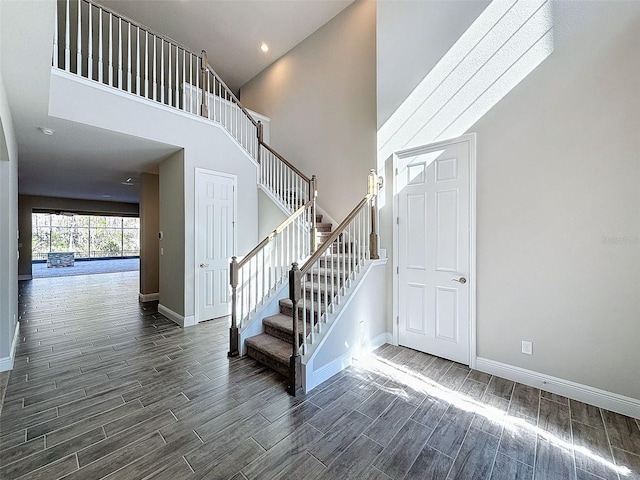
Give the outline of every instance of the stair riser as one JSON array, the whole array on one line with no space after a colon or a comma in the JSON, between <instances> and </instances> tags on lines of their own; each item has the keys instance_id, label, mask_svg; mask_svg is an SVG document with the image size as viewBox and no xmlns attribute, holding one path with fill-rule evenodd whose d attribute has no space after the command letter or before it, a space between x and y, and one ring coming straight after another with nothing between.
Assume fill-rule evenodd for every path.
<instances>
[{"instance_id":1,"label":"stair riser","mask_svg":"<svg viewBox=\"0 0 640 480\"><path fill-rule=\"evenodd\" d=\"M280 339L290 344L292 343L293 335L290 331L284 331L277 328L267 325L265 325L265 333ZM303 336L301 331L299 334L299 344L302 345Z\"/></svg>"},{"instance_id":2,"label":"stair riser","mask_svg":"<svg viewBox=\"0 0 640 480\"><path fill-rule=\"evenodd\" d=\"M298 310L298 317L301 321L304 317L307 322L310 322L312 317L310 310L307 310L305 315L302 307L299 303ZM293 314L293 309L289 306L285 304L280 304L280 313L285 315L292 316ZM313 317L315 320L316 323L321 315L316 309L315 309Z\"/></svg>"},{"instance_id":3,"label":"stair riser","mask_svg":"<svg viewBox=\"0 0 640 480\"><path fill-rule=\"evenodd\" d=\"M250 346L247 349L247 355L288 378L289 372L288 364L284 364L279 362L264 352L260 350L255 349Z\"/></svg>"}]
</instances>

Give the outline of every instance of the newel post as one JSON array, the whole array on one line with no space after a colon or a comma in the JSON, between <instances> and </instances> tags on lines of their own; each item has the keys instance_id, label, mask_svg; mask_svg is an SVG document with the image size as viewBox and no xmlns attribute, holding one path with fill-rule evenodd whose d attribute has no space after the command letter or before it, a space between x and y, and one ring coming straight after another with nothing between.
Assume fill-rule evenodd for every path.
<instances>
[{"instance_id":1,"label":"newel post","mask_svg":"<svg viewBox=\"0 0 640 480\"><path fill-rule=\"evenodd\" d=\"M368 177L368 194L372 195L370 203L371 212L370 214L371 222L370 245L370 259L379 259L379 228L378 195L384 179L380 176L377 176L376 171L372 169Z\"/></svg>"},{"instance_id":2,"label":"newel post","mask_svg":"<svg viewBox=\"0 0 640 480\"><path fill-rule=\"evenodd\" d=\"M292 268L289 273L289 296L292 302L293 331L292 354L290 358L289 375L289 380L287 390L290 395L295 396L298 389L302 388L302 373L300 351L299 331L298 326L298 303L301 293L301 277L299 268L297 263L293 263Z\"/></svg>"},{"instance_id":3,"label":"newel post","mask_svg":"<svg viewBox=\"0 0 640 480\"><path fill-rule=\"evenodd\" d=\"M208 118L208 109L206 103L206 99L207 91L206 87L207 73L207 64L208 66L207 54L205 50L202 50L201 55L201 96L200 115Z\"/></svg>"},{"instance_id":4,"label":"newel post","mask_svg":"<svg viewBox=\"0 0 640 480\"><path fill-rule=\"evenodd\" d=\"M257 121L257 138L258 142L257 155L257 162L260 166L261 162L261 146L263 142L263 125L261 121Z\"/></svg>"},{"instance_id":5,"label":"newel post","mask_svg":"<svg viewBox=\"0 0 640 480\"><path fill-rule=\"evenodd\" d=\"M234 357L239 355L239 340L237 322L237 297L238 275L239 269L237 259L234 255L230 264L230 283L232 292L231 299L231 316L230 339L228 357Z\"/></svg>"},{"instance_id":6,"label":"newel post","mask_svg":"<svg viewBox=\"0 0 640 480\"><path fill-rule=\"evenodd\" d=\"M310 192L312 201L313 201L311 210L312 218L311 239L310 246L311 244L311 253L314 253L318 249L317 230L317 180L316 175L312 175L310 186Z\"/></svg>"}]
</instances>

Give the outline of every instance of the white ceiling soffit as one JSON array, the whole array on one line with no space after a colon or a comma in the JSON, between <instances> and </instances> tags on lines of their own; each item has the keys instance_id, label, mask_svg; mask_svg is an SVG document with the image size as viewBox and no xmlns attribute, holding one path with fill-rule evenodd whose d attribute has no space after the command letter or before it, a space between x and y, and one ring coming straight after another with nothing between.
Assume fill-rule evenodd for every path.
<instances>
[{"instance_id":1,"label":"white ceiling soffit","mask_svg":"<svg viewBox=\"0 0 640 480\"><path fill-rule=\"evenodd\" d=\"M170 37L196 53L206 49L210 64L232 90L236 92L248 81L346 8L354 0L157 0L105 0L100 3L140 23L154 31ZM269 46L269 51L265 53L259 49L263 42Z\"/></svg>"}]
</instances>

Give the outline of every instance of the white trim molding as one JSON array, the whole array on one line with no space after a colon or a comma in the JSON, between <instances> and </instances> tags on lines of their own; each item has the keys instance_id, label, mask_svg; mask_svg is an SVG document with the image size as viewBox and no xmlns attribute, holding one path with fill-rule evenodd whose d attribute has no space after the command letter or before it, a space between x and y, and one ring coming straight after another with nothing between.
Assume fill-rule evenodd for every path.
<instances>
[{"instance_id":1,"label":"white trim molding","mask_svg":"<svg viewBox=\"0 0 640 480\"><path fill-rule=\"evenodd\" d=\"M32 275L26 274L28 275L18 275L18 281L28 281L33 279Z\"/></svg>"},{"instance_id":2,"label":"white trim molding","mask_svg":"<svg viewBox=\"0 0 640 480\"><path fill-rule=\"evenodd\" d=\"M481 357L476 357L476 366L477 370L537 388L609 410L636 418L640 418L640 400L610 392L586 385L559 378Z\"/></svg>"},{"instance_id":3,"label":"white trim molding","mask_svg":"<svg viewBox=\"0 0 640 480\"><path fill-rule=\"evenodd\" d=\"M159 303L158 308L158 312L166 317L175 323L184 328L196 325L195 324L195 316L188 316L186 317L179 314Z\"/></svg>"},{"instance_id":4,"label":"white trim molding","mask_svg":"<svg viewBox=\"0 0 640 480\"><path fill-rule=\"evenodd\" d=\"M146 302L157 301L159 300L159 293L151 293L147 294L139 293L138 297L138 301L142 303Z\"/></svg>"},{"instance_id":5,"label":"white trim molding","mask_svg":"<svg viewBox=\"0 0 640 480\"><path fill-rule=\"evenodd\" d=\"M10 355L7 357L0 358L0 372L12 370L14 365L15 353L19 337L20 327L20 322L18 321L15 328L14 335L10 351Z\"/></svg>"}]
</instances>

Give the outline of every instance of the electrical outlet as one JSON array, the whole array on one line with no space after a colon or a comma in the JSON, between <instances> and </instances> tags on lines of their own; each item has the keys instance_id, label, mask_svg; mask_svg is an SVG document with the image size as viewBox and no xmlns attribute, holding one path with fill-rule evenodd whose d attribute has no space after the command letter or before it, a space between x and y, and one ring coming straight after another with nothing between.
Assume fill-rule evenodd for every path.
<instances>
[{"instance_id":1,"label":"electrical outlet","mask_svg":"<svg viewBox=\"0 0 640 480\"><path fill-rule=\"evenodd\" d=\"M522 353L525 354L532 355L532 342L523 340L522 343Z\"/></svg>"}]
</instances>

